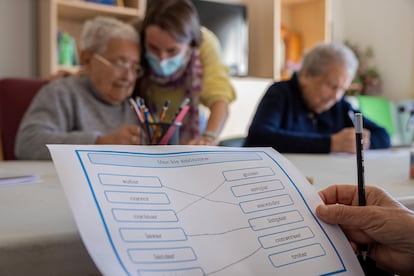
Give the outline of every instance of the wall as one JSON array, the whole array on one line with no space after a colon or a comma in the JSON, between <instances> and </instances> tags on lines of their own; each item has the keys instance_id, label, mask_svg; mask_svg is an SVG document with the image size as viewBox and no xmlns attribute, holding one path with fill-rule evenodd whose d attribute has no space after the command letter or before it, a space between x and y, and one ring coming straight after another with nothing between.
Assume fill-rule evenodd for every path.
<instances>
[{"instance_id":1,"label":"wall","mask_svg":"<svg viewBox=\"0 0 414 276\"><path fill-rule=\"evenodd\" d=\"M383 80L383 96L390 99L402 99L414 96L414 0L409 0L333 0L332 7L333 17L333 41L343 41L346 39L363 47L370 46L373 48L375 56L375 62Z\"/></svg>"},{"instance_id":2,"label":"wall","mask_svg":"<svg viewBox=\"0 0 414 276\"><path fill-rule=\"evenodd\" d=\"M346 38L363 46L373 46L379 70L382 74L385 88L383 95L388 98L395 99L414 97L414 16L414 0L332 0L333 31L332 36L334 41L342 41ZM0 0L0 33L4 36L0 45L0 77L11 76L36 76L36 54L37 50L36 21L36 11L37 1L27 0ZM224 0L232 2L243 2L248 3L253 0ZM257 30L256 34L261 33Z\"/></svg>"},{"instance_id":3,"label":"wall","mask_svg":"<svg viewBox=\"0 0 414 276\"><path fill-rule=\"evenodd\" d=\"M222 139L238 137L247 135L249 127L255 113L257 107L266 90L274 82L270 79L256 78L231 78L231 81L237 93L237 99L229 106L229 117L219 137L220 141Z\"/></svg>"},{"instance_id":4,"label":"wall","mask_svg":"<svg viewBox=\"0 0 414 276\"><path fill-rule=\"evenodd\" d=\"M19 0L15 1L9 0L0 0L0 32L2 36L0 47L0 77L30 77L36 75L36 48L37 44L36 37L36 1L28 0Z\"/></svg>"}]
</instances>

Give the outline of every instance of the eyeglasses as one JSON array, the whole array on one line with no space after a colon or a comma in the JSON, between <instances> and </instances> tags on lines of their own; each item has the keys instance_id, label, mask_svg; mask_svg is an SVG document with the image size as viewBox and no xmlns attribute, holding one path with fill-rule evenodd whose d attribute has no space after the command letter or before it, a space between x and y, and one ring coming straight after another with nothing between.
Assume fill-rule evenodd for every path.
<instances>
[{"instance_id":1,"label":"eyeglasses","mask_svg":"<svg viewBox=\"0 0 414 276\"><path fill-rule=\"evenodd\" d=\"M137 78L142 77L143 73L144 73L144 69L138 64L131 63L120 59L115 60L117 61L112 62L107 59L101 55L95 53L94 56L95 58L104 64L108 66L111 66L114 70L121 71L126 70L129 72L133 73Z\"/></svg>"}]
</instances>

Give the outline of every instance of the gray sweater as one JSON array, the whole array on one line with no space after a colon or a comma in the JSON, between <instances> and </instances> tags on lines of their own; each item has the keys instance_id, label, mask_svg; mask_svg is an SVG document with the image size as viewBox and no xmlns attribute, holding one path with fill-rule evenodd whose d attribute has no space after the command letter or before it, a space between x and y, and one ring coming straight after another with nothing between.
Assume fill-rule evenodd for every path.
<instances>
[{"instance_id":1,"label":"gray sweater","mask_svg":"<svg viewBox=\"0 0 414 276\"><path fill-rule=\"evenodd\" d=\"M137 118L130 108L127 99L122 105L112 105L104 101L97 91L94 88L88 78L85 76L81 78L77 77L68 77L53 81L41 88L41 89L34 98L22 119L16 138L15 153L18 159L51 159L46 144L94 144L98 136L114 131L124 124L138 124Z\"/></svg>"}]
</instances>

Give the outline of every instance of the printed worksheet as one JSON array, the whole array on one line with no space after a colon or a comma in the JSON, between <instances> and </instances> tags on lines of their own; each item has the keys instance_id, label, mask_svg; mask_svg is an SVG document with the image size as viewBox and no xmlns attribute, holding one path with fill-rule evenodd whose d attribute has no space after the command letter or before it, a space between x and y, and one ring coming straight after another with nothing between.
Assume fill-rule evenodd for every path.
<instances>
[{"instance_id":1,"label":"printed worksheet","mask_svg":"<svg viewBox=\"0 0 414 276\"><path fill-rule=\"evenodd\" d=\"M328 225L318 220L314 213L316 206L322 203L316 192L303 175L286 159L271 148L236 148L192 146L107 146L49 145L53 160L70 205L81 236L93 260L104 275L176 276L227 275L364 275L345 236L337 226Z\"/></svg>"}]
</instances>

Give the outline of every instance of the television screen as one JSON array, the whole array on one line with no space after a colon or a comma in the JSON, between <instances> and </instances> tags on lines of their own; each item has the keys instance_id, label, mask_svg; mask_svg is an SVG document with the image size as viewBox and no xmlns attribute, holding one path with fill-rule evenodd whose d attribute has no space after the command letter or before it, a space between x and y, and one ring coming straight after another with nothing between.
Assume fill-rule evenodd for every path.
<instances>
[{"instance_id":1,"label":"television screen","mask_svg":"<svg viewBox=\"0 0 414 276\"><path fill-rule=\"evenodd\" d=\"M192 0L199 14L201 24L211 30L218 38L221 44L223 61L229 67L231 76L246 76L248 73L248 35L247 12L246 6L242 4L228 3L200 0Z\"/></svg>"}]
</instances>

